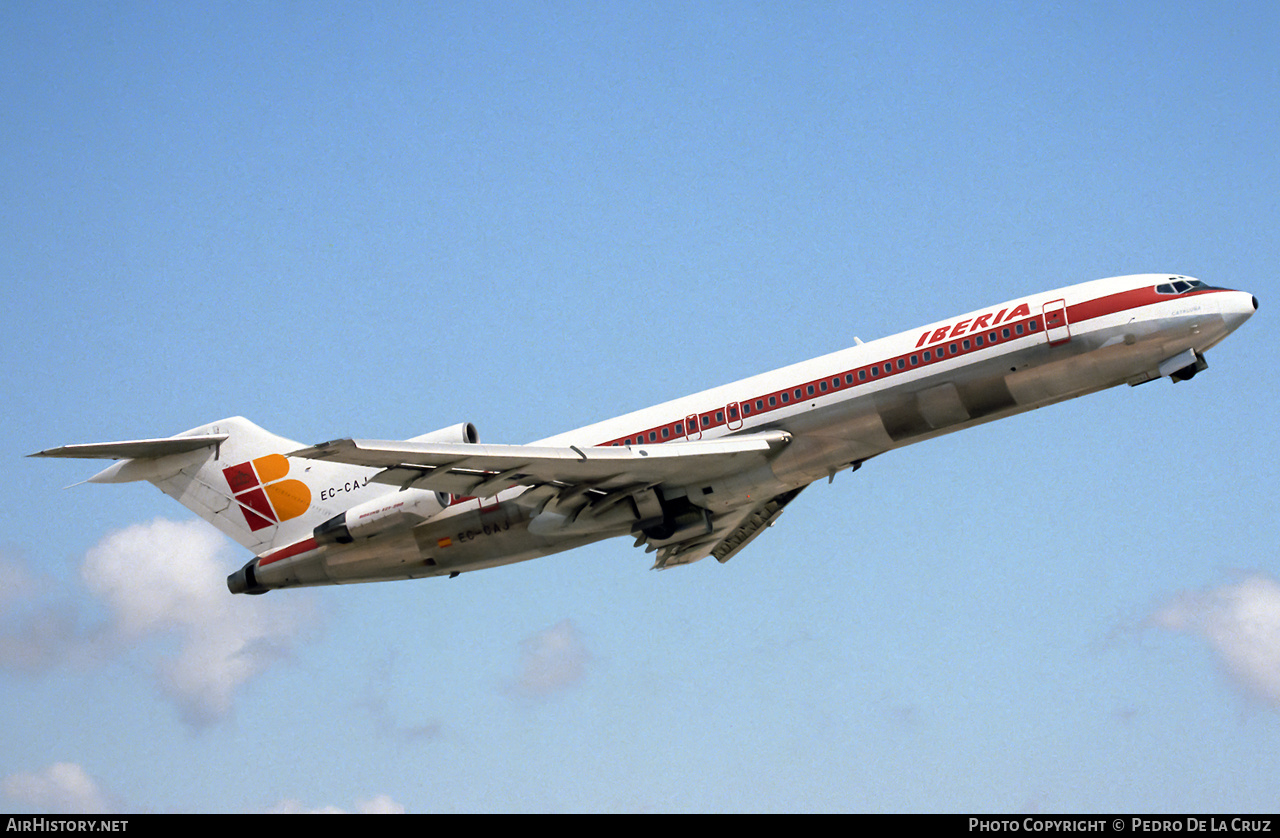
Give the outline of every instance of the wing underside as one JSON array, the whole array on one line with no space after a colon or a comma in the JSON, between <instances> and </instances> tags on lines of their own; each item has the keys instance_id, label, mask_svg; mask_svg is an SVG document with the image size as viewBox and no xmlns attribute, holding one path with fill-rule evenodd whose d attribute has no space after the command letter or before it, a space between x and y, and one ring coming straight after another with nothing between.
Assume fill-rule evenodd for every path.
<instances>
[{"instance_id":1,"label":"wing underside","mask_svg":"<svg viewBox=\"0 0 1280 838\"><path fill-rule=\"evenodd\" d=\"M489 498L512 486L529 487L517 501L535 516L550 508L566 528L599 518L629 499L637 510L657 511L658 498L682 497L688 487L710 483L762 467L792 439L786 432L775 431L710 440L647 445L607 447L492 445L342 439L291 452L291 456L382 468L373 480L405 488L420 488L466 497ZM658 569L691 563L709 555L726 562L771 524L801 489L794 489L759 503L746 494L740 503L721 500L714 511L699 511L701 523L676 537L651 538L640 523L636 525L637 543L656 553L654 567Z\"/></svg>"}]
</instances>

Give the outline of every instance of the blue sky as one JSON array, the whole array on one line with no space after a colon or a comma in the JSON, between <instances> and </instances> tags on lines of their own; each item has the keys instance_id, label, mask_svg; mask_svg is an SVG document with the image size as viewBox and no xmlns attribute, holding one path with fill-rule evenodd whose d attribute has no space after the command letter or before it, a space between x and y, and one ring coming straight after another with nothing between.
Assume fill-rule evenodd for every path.
<instances>
[{"instance_id":1,"label":"blue sky","mask_svg":"<svg viewBox=\"0 0 1280 838\"><path fill-rule=\"evenodd\" d=\"M856 4L12 4L0 9L0 262L9 304L0 333L7 421L0 464L10 513L0 547L0 802L13 811L1272 811L1280 785L1280 572L1277 568L1276 386L1265 349L1276 303L1280 180L1280 12L1270 3ZM1191 383L1123 388L907 448L808 491L739 557L655 574L627 539L460 578L230 597L223 578L249 557L147 484L74 487L94 465L21 458L60 443L168 435L237 413L305 444L341 436L401 438L467 420L490 442L522 442L1020 295L1097 277L1164 270L1254 292L1263 307Z\"/></svg>"}]
</instances>

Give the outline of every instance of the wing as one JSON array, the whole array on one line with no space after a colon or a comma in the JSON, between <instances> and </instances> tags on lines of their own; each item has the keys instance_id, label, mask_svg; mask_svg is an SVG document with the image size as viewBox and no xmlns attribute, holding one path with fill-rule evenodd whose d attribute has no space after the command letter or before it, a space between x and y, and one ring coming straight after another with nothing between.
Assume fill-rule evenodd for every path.
<instances>
[{"instance_id":1,"label":"wing","mask_svg":"<svg viewBox=\"0 0 1280 838\"><path fill-rule=\"evenodd\" d=\"M293 452L289 456L384 468L374 480L406 487L413 486L465 496L489 497L501 490L514 485L547 486L608 491L640 485L652 486L677 480L682 484L711 480L764 463L774 451L791 441L790 434L777 431L712 440L623 447L554 447L452 443L421 443L347 439L331 441Z\"/></svg>"},{"instance_id":2,"label":"wing","mask_svg":"<svg viewBox=\"0 0 1280 838\"><path fill-rule=\"evenodd\" d=\"M511 486L532 487L518 500L535 514L550 507L563 527L584 529L630 497L642 517L657 515L662 520L654 489L670 497L686 487L699 486L763 466L792 439L787 432L773 431L710 440L609 447L490 445L340 439L293 452L289 456L383 468L373 479L405 488L422 488L461 496L490 497ZM718 499L715 512L694 510L697 523L661 540L641 534L636 544L648 543L650 552L657 551L655 569L686 564L711 554L726 562L770 524L797 493L799 489L759 502L744 494L739 504L732 499Z\"/></svg>"}]
</instances>

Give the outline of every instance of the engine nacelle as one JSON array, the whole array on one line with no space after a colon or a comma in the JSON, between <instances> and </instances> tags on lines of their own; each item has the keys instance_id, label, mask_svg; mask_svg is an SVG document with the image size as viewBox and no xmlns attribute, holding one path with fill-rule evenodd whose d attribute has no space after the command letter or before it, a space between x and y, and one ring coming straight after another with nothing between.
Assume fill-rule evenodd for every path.
<instances>
[{"instance_id":1,"label":"engine nacelle","mask_svg":"<svg viewBox=\"0 0 1280 838\"><path fill-rule=\"evenodd\" d=\"M478 432L474 424L467 422L461 423L411 438L407 442L430 442L475 444L479 442Z\"/></svg>"},{"instance_id":2,"label":"engine nacelle","mask_svg":"<svg viewBox=\"0 0 1280 838\"><path fill-rule=\"evenodd\" d=\"M449 506L450 498L448 494L424 489L411 488L384 495L353 507L314 528L313 537L320 543L350 543L359 538L367 538L390 530L417 526ZM464 422L411 438L407 442L426 442L476 444L479 440L478 432L473 423Z\"/></svg>"},{"instance_id":3,"label":"engine nacelle","mask_svg":"<svg viewBox=\"0 0 1280 838\"><path fill-rule=\"evenodd\" d=\"M312 536L320 543L350 543L357 538L366 538L394 529L411 528L431 518L449 505L448 494L422 489L408 489L387 494L351 508L316 527Z\"/></svg>"},{"instance_id":4,"label":"engine nacelle","mask_svg":"<svg viewBox=\"0 0 1280 838\"><path fill-rule=\"evenodd\" d=\"M271 590L257 582L255 574L255 566L258 559L254 558L240 569L228 576L227 582L229 591L233 594L242 594L260 595Z\"/></svg>"}]
</instances>

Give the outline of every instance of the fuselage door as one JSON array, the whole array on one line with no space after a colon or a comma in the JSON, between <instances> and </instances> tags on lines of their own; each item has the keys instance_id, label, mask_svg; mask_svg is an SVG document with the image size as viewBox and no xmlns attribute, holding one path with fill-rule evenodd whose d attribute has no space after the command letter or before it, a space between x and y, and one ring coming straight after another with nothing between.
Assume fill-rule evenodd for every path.
<instances>
[{"instance_id":1,"label":"fuselage door","mask_svg":"<svg viewBox=\"0 0 1280 838\"><path fill-rule=\"evenodd\" d=\"M741 428L743 423L741 410L738 402L731 402L726 405L726 414L727 426L729 430L737 430Z\"/></svg>"},{"instance_id":2,"label":"fuselage door","mask_svg":"<svg viewBox=\"0 0 1280 838\"><path fill-rule=\"evenodd\" d=\"M691 414L686 417L685 424L685 430L686 438L690 440L696 440L701 439L702 433L699 424L699 418L697 414Z\"/></svg>"},{"instance_id":3,"label":"fuselage door","mask_svg":"<svg viewBox=\"0 0 1280 838\"><path fill-rule=\"evenodd\" d=\"M1061 299L1044 304L1043 309L1046 339L1050 345L1059 345L1070 341L1071 337L1068 320L1065 300Z\"/></svg>"}]
</instances>

